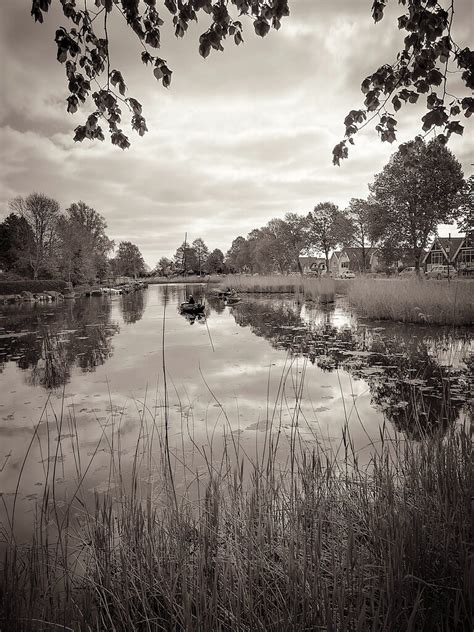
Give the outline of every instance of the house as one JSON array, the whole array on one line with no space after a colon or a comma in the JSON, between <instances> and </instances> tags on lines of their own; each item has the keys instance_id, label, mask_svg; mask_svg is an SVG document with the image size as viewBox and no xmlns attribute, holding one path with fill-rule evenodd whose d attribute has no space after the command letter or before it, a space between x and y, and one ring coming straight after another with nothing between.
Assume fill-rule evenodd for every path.
<instances>
[{"instance_id":1,"label":"house","mask_svg":"<svg viewBox=\"0 0 474 632\"><path fill-rule=\"evenodd\" d=\"M330 261L330 268L334 276L338 276L345 270L349 270L355 273L366 272L374 272L377 270L379 263L379 259L377 253L377 249L369 247L365 249L365 266L364 264L363 249L360 247L347 247L338 253L332 253L336 255L333 262L333 257L330 257L334 267L333 269Z\"/></svg>"},{"instance_id":2,"label":"house","mask_svg":"<svg viewBox=\"0 0 474 632\"><path fill-rule=\"evenodd\" d=\"M326 266L325 259L320 257L308 256L300 256L299 260L302 270L304 274L319 274L325 270Z\"/></svg>"},{"instance_id":3,"label":"house","mask_svg":"<svg viewBox=\"0 0 474 632\"><path fill-rule=\"evenodd\" d=\"M339 259L341 255L341 251L333 251L329 261L329 270L332 276L339 276L341 272L340 263Z\"/></svg>"},{"instance_id":4,"label":"house","mask_svg":"<svg viewBox=\"0 0 474 632\"><path fill-rule=\"evenodd\" d=\"M427 272L437 265L451 265L457 269L460 274L465 275L470 275L474 273L474 232L471 231L464 236L456 237L436 237L433 242L432 246L423 259L423 264Z\"/></svg>"}]
</instances>

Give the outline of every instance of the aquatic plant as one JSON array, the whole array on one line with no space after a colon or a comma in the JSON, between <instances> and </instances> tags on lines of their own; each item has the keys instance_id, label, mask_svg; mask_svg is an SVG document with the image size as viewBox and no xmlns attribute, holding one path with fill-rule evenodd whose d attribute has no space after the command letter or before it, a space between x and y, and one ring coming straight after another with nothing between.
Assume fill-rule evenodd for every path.
<instances>
[{"instance_id":1,"label":"aquatic plant","mask_svg":"<svg viewBox=\"0 0 474 632\"><path fill-rule=\"evenodd\" d=\"M333 302L336 290L336 282L330 278L326 278L304 277L300 275L270 275L266 276L262 275L253 276L239 275L233 275L226 278L223 288L229 288L239 292L254 293L299 293L303 295L305 299L318 300L323 303Z\"/></svg>"},{"instance_id":2,"label":"aquatic plant","mask_svg":"<svg viewBox=\"0 0 474 632\"><path fill-rule=\"evenodd\" d=\"M417 279L377 279L360 277L353 280L348 286L348 297L351 303L364 315L373 319L383 319L415 323L448 325L459 325L472 324L474 320L474 283L462 280L450 281L440 281Z\"/></svg>"},{"instance_id":3,"label":"aquatic plant","mask_svg":"<svg viewBox=\"0 0 474 632\"><path fill-rule=\"evenodd\" d=\"M196 446L206 464L206 473L188 470L187 491L176 495L172 472L181 459L173 455L160 434L159 451L153 447L141 417L139 437L131 464L121 456L119 443L112 449L107 490L88 503L86 479L94 454L82 470L78 463L76 489L60 504L55 485L56 459L49 464L44 496L37 505L36 526L32 540L24 546L15 540L15 507L9 514L12 531L5 541L0 583L0 628L13 632L50 629L138 631L179 630L324 630L376 632L468 630L473 603L469 512L472 487L471 440L467 426L452 428L447 435L427 437L416 443L402 441L382 426L378 443L371 444L372 458L367 466L362 466L346 425L337 451L306 448L298 430L298 404L290 432L286 467L276 458L283 431L275 414L256 430L264 436L264 452L253 462L231 434L221 453ZM15 494L20 492L21 475L28 462L25 456ZM302 396L302 386L296 394L296 405Z\"/></svg>"}]
</instances>

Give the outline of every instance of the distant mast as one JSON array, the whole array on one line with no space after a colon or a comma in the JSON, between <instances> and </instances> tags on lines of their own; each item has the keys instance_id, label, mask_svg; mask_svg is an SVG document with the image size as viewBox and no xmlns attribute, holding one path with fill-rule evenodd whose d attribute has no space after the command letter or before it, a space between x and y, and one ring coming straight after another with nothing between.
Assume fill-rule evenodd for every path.
<instances>
[{"instance_id":1,"label":"distant mast","mask_svg":"<svg viewBox=\"0 0 474 632\"><path fill-rule=\"evenodd\" d=\"M184 272L184 276L186 276L187 272L186 256L187 244L187 233L186 231L185 235L183 251L183 262Z\"/></svg>"}]
</instances>

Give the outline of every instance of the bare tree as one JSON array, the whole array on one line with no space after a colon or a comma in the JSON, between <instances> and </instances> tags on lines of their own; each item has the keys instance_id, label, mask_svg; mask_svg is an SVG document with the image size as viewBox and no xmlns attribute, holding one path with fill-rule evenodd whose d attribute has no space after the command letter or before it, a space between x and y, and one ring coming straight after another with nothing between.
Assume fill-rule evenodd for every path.
<instances>
[{"instance_id":1,"label":"bare tree","mask_svg":"<svg viewBox=\"0 0 474 632\"><path fill-rule=\"evenodd\" d=\"M31 230L31 235L25 246L25 253L32 271L34 280L38 278L39 273L45 269L52 261L57 233L57 223L60 216L60 207L57 201L41 193L33 193L24 198L19 196L10 202L10 209L25 219Z\"/></svg>"}]
</instances>

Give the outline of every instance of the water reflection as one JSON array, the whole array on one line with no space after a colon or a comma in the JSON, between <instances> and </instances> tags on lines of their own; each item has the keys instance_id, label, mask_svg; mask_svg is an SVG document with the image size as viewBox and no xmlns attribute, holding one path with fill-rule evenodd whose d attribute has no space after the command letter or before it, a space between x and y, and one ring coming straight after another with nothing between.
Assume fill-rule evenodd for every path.
<instances>
[{"instance_id":1,"label":"water reflection","mask_svg":"<svg viewBox=\"0 0 474 632\"><path fill-rule=\"evenodd\" d=\"M111 321L111 300L93 298L61 304L56 306L24 305L13 306L3 311L0 330L0 374L8 362L15 362L20 369L26 372L26 382L34 386L41 386L47 389L59 388L70 381L72 367L77 366L84 372L94 371L96 367L102 365L113 353L112 338L119 330L118 324Z\"/></svg>"},{"instance_id":2,"label":"water reflection","mask_svg":"<svg viewBox=\"0 0 474 632\"><path fill-rule=\"evenodd\" d=\"M142 319L146 308L146 301L147 293L140 291L124 294L120 298L119 306L124 323L129 324L135 323Z\"/></svg>"},{"instance_id":3,"label":"water reflection","mask_svg":"<svg viewBox=\"0 0 474 632\"><path fill-rule=\"evenodd\" d=\"M446 428L457 419L468 401L472 385L473 367L470 340L467 330L449 331L445 328L425 328L387 323L384 327L358 323L355 317L350 317L343 305L317 307L310 305L303 306L294 299L248 299L231 309L237 325L250 328L255 335L266 338L276 349L285 349L296 355L302 355L328 373L341 368L357 379L363 379L369 386L372 404L382 411L398 430L415 439L424 433Z\"/></svg>"}]
</instances>

